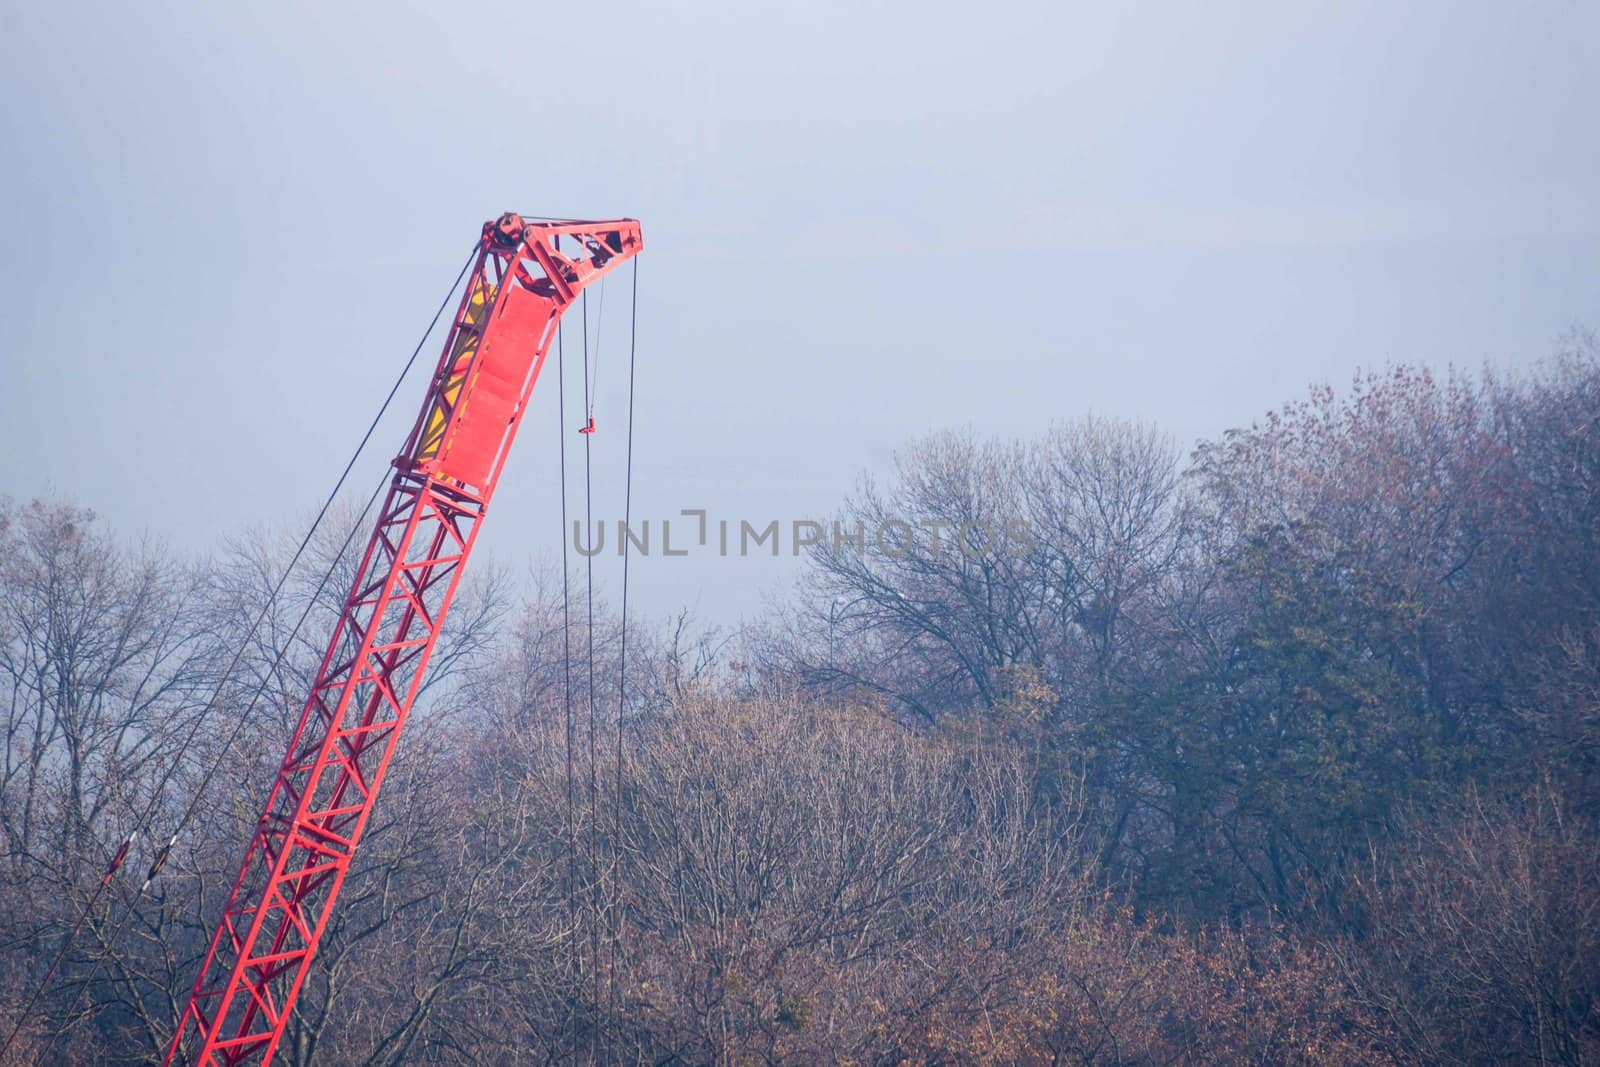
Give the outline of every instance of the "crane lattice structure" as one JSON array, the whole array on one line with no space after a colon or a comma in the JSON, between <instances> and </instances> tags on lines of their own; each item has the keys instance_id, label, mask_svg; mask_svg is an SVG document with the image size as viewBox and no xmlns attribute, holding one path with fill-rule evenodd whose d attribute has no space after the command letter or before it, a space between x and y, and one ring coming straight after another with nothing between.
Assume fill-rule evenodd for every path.
<instances>
[{"instance_id":1,"label":"crane lattice structure","mask_svg":"<svg viewBox=\"0 0 1600 1067\"><path fill-rule=\"evenodd\" d=\"M269 1062L276 1050L362 836L509 452L563 314L589 285L639 253L643 239L638 221L534 221L510 213L484 225L478 251L424 403L398 457L390 486L294 733L164 1062L225 1065Z\"/></svg>"}]
</instances>

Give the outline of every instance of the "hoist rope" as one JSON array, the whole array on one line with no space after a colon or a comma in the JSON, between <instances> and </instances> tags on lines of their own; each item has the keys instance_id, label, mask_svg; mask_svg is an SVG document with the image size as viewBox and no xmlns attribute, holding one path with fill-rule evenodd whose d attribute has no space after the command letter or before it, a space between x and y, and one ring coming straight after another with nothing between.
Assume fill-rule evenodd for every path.
<instances>
[{"instance_id":1,"label":"hoist rope","mask_svg":"<svg viewBox=\"0 0 1600 1067\"><path fill-rule=\"evenodd\" d=\"M598 551L593 515L593 416L598 396L597 380L604 310L605 282L602 278L591 346L586 288L580 295L579 307L582 323L583 408L587 421L584 436L585 610L585 658L588 714L587 745L589 809L586 844L589 864L591 917L589 935L591 1008L598 1014L601 1006L600 934L602 921L606 927L609 957L608 1005L615 1010L617 941L614 916L604 900L606 878L600 858L598 696L596 662L594 558ZM558 415L562 521L564 706L567 741L567 827L569 858L569 915L576 914L576 786L574 770L576 727L573 706L570 606L570 560L567 539L568 510L564 367L564 333L558 325ZM630 338L627 446L624 520L618 532L624 557L619 669L626 675L629 526L631 519L632 452L637 302L637 264L635 260ZM620 802L622 783L622 709L626 693L625 677L619 678L613 822L620 832ZM599 1062L599 1020L590 1020L590 1058ZM576 1041L576 1017L568 1034ZM578 952L576 936L571 943L574 958Z\"/></svg>"},{"instance_id":2,"label":"hoist rope","mask_svg":"<svg viewBox=\"0 0 1600 1067\"><path fill-rule=\"evenodd\" d=\"M564 356L564 318L558 321L558 409L557 428L559 443L562 570L563 693L564 697L566 821L568 864L568 919L572 932L568 957L569 966L575 975L579 973L577 941L577 836L575 811L576 783L574 764L574 752L576 737L572 698L570 615L570 552L568 544L567 464L565 443L568 431L565 414ZM575 999L568 1020L572 1040L576 1039L576 1005ZM559 252L559 235L555 245Z\"/></svg>"},{"instance_id":3,"label":"hoist rope","mask_svg":"<svg viewBox=\"0 0 1600 1067\"><path fill-rule=\"evenodd\" d=\"M467 259L308 529L239 645L235 653L156 786L138 826L148 826L163 793L201 729L207 716L215 709L223 691L343 487L352 470L476 258L478 249L476 243ZM390 477L386 474L367 502L299 618L219 750L217 758L202 777L166 845L156 855L149 874L105 944L116 945L137 903L165 860L168 852L200 806L206 785L216 775L283 660L365 518ZM56 970L53 964L16 1020L11 1033L0 1047L0 1054L12 1043L24 1024L28 1014ZM112 869L91 897L59 954L64 956L104 888L109 885ZM66 1013L69 1017L98 974L107 954L102 951ZM55 1030L47 1050L53 1047L63 1030Z\"/></svg>"},{"instance_id":4,"label":"hoist rope","mask_svg":"<svg viewBox=\"0 0 1600 1067\"><path fill-rule=\"evenodd\" d=\"M470 254L369 425L301 542L250 629L202 716L209 712L256 631L274 604L285 584L341 490L350 473L398 392L476 258L477 249ZM218 757L201 781L202 788L220 768L227 750L237 738L262 695L355 536L363 527L366 515L391 478L386 472L364 506L289 635L276 654L273 662L238 718ZM200 723L198 718L176 759L168 768L157 790L163 789L198 731ZM198 788L175 829L180 833L202 802Z\"/></svg>"},{"instance_id":5,"label":"hoist rope","mask_svg":"<svg viewBox=\"0 0 1600 1067\"><path fill-rule=\"evenodd\" d=\"M79 914L75 923L52 960L43 977L36 983L28 1000L23 1006L11 1031L0 1045L0 1062L4 1062L4 1055L10 1048L39 997L52 979L91 911L122 865L136 836L135 832L129 834L107 865L103 875Z\"/></svg>"},{"instance_id":6,"label":"hoist rope","mask_svg":"<svg viewBox=\"0 0 1600 1067\"><path fill-rule=\"evenodd\" d=\"M637 320L637 293L638 259L634 257L630 293L630 336L623 534L622 539L622 585L620 615L620 631L613 815L616 838L615 846L620 857L621 843L621 800L624 782L623 769L623 726L626 696L629 570L631 530L631 494L633 458L634 412ZM616 1012L616 971L622 921L620 899L615 904L615 925L611 932L609 1006L613 1019Z\"/></svg>"},{"instance_id":7,"label":"hoist rope","mask_svg":"<svg viewBox=\"0 0 1600 1067\"><path fill-rule=\"evenodd\" d=\"M127 910L104 942L108 946L118 944L128 921L133 917L135 906L156 876L182 831L192 818L205 794L205 788L221 767L248 721L248 717L278 669L301 629L321 597L338 564L350 547L357 533L364 529L373 505L390 481L386 474L370 495L332 560L251 698L219 750L218 755L201 779L168 842L158 853L143 883L127 906ZM70 1016L83 996L98 976L107 954L102 952L86 977L66 1014ZM65 1029L58 1029L52 1035L47 1051L51 1050Z\"/></svg>"},{"instance_id":8,"label":"hoist rope","mask_svg":"<svg viewBox=\"0 0 1600 1067\"><path fill-rule=\"evenodd\" d=\"M588 402L585 414L592 426L595 405L599 394L598 385L598 372L600 368L601 346L601 338L604 320L604 306L607 277L603 276L600 280L598 304L595 325L595 333L593 359L592 386L588 391Z\"/></svg>"},{"instance_id":9,"label":"hoist rope","mask_svg":"<svg viewBox=\"0 0 1600 1067\"><path fill-rule=\"evenodd\" d=\"M592 1004L597 1015L600 1003L599 932L603 889L599 867L597 711L595 681L595 643L593 559L597 553L592 515L592 433L584 435L586 557L587 665L590 819L589 841L592 912L590 943L592 966ZM593 411L589 368L589 318L587 314L587 288L579 297L583 322L584 372L584 398L586 411ZM598 1055L598 1027L591 1024L591 1056Z\"/></svg>"}]
</instances>

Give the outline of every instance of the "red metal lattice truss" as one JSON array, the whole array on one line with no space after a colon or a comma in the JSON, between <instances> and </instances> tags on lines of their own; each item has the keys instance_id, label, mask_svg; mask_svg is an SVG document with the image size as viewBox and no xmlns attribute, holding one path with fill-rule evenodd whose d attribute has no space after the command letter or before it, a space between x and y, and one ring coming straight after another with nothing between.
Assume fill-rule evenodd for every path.
<instances>
[{"instance_id":1,"label":"red metal lattice truss","mask_svg":"<svg viewBox=\"0 0 1600 1067\"><path fill-rule=\"evenodd\" d=\"M275 1052L370 816L385 774L561 317L585 287L642 250L641 226L631 218L600 222L531 222L508 214L484 226L481 246L421 412L395 465L395 474L335 630L164 1062L212 1065L268 1062Z\"/></svg>"}]
</instances>

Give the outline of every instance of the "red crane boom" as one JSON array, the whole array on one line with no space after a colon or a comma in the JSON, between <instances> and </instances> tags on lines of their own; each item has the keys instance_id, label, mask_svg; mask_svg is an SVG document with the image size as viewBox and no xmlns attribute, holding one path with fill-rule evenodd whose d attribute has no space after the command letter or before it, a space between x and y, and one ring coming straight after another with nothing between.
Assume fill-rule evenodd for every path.
<instances>
[{"instance_id":1,"label":"red crane boom","mask_svg":"<svg viewBox=\"0 0 1600 1067\"><path fill-rule=\"evenodd\" d=\"M165 1061L214 1065L268 1062L279 1042L360 841L386 772L562 314L585 287L641 251L642 235L637 220L537 222L510 213L484 226L478 254L421 411L394 466L395 474L331 639Z\"/></svg>"}]
</instances>

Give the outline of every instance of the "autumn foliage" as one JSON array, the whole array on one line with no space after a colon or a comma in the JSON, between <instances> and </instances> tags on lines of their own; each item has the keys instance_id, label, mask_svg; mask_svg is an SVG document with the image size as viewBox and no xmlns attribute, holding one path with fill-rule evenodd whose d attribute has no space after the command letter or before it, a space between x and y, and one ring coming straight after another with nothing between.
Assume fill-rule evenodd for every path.
<instances>
[{"instance_id":1,"label":"autumn foliage","mask_svg":"<svg viewBox=\"0 0 1600 1067\"><path fill-rule=\"evenodd\" d=\"M1183 455L1156 429L1097 418L1070 420L1025 441L942 434L909 444L892 478L860 485L840 521L1025 524L1028 553L937 552L926 539L895 555L819 546L803 589L735 633L679 619L630 629L626 704L615 701L622 636L606 604L562 606L559 575L524 591L486 567L462 597L279 1056L284 1063L1015 1064L1600 1063L1600 350L1582 336L1521 378L1393 368L1308 397ZM334 604L315 578L349 571L332 537L278 601L266 599L294 542L274 532L241 536L200 560L120 539L81 506L48 500L0 509L0 1027L19 1027L10 1062L118 1063L148 1060L164 1047L311 671ZM68 936L117 844L139 829L131 860L74 939ZM155 842L177 829L180 843L148 893L138 891ZM607 680L593 707L565 669L569 655ZM32 1013L21 1010L59 951L63 962ZM241 667L206 705L241 647Z\"/></svg>"}]
</instances>

